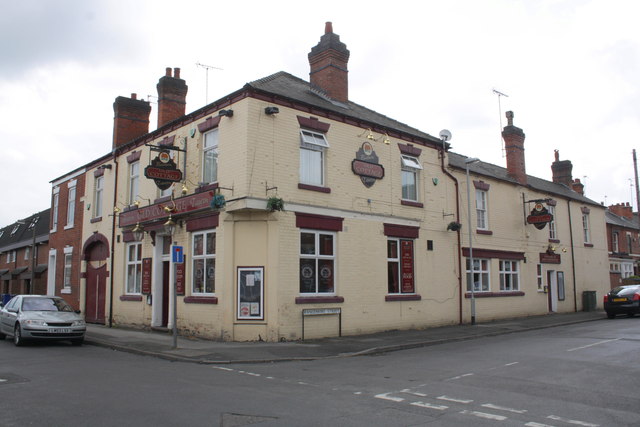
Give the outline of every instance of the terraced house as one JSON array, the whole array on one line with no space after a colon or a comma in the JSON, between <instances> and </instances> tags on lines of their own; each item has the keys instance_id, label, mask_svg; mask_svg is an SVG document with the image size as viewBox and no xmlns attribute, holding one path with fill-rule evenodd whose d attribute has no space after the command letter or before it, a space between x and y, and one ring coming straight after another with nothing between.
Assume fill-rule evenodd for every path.
<instances>
[{"instance_id":1,"label":"terraced house","mask_svg":"<svg viewBox=\"0 0 640 427\"><path fill-rule=\"evenodd\" d=\"M511 154L506 169L451 153L449 143L351 101L348 95L348 62L350 53L328 22L324 34L308 55L310 82L282 71L254 81L196 111L186 113L187 86L178 69L168 68L158 82L158 129L149 132L150 104L135 97L116 97L112 151L79 169L83 177L81 239L73 245L73 254L79 254L79 299L89 321L149 328L170 328L175 324L181 333L225 340L287 340L471 322L471 299L479 320L582 309L582 291L602 292L608 285L604 209L574 189L576 183L566 175L551 182L525 175L524 164L524 133L510 122L503 132ZM538 205L545 207L548 217L526 221ZM471 219L467 213L466 190L472 197Z\"/></svg>"}]
</instances>

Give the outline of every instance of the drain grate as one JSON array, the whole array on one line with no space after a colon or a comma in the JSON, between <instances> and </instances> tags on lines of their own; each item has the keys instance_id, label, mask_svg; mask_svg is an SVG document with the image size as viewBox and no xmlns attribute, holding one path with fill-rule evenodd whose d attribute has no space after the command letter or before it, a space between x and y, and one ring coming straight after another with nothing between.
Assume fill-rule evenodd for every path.
<instances>
[{"instance_id":1,"label":"drain grate","mask_svg":"<svg viewBox=\"0 0 640 427\"><path fill-rule=\"evenodd\" d=\"M221 416L221 427L239 427L254 424L263 423L261 422L276 420L276 417L272 417L252 415L229 413L223 413Z\"/></svg>"}]
</instances>

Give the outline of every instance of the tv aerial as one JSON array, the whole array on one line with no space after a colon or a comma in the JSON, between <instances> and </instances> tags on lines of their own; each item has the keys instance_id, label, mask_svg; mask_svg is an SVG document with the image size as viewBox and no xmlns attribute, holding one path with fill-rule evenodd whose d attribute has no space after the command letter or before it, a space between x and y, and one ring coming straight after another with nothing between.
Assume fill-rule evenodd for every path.
<instances>
[{"instance_id":1,"label":"tv aerial","mask_svg":"<svg viewBox=\"0 0 640 427\"><path fill-rule=\"evenodd\" d=\"M204 64L197 62L196 65L197 66L205 69L205 92L206 90L205 97L205 105L209 104L208 103L208 73L210 69L220 70L224 70L221 68Z\"/></svg>"}]
</instances>

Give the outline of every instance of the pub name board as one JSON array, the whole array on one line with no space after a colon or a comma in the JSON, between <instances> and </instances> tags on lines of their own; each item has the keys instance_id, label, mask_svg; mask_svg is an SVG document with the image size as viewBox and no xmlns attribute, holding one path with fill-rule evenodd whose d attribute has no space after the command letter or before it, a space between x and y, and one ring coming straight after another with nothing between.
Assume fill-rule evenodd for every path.
<instances>
[{"instance_id":1,"label":"pub name board","mask_svg":"<svg viewBox=\"0 0 640 427\"><path fill-rule=\"evenodd\" d=\"M119 227L133 226L137 223L142 223L167 218L169 215L165 210L166 203L156 203L156 204L127 211L120 214L119 219ZM176 199L171 202L171 207L174 202L176 208L170 213L175 216L183 214L196 212L210 208L210 204L214 194L214 191L204 191L206 192L197 193Z\"/></svg>"}]
</instances>

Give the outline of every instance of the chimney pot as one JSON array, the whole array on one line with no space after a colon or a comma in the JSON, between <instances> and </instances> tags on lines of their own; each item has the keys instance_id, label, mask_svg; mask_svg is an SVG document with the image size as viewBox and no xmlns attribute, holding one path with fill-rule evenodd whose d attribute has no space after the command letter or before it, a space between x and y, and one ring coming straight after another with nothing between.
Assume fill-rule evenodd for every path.
<instances>
[{"instance_id":1,"label":"chimney pot","mask_svg":"<svg viewBox=\"0 0 640 427\"><path fill-rule=\"evenodd\" d=\"M180 68L174 68L174 78L179 79L180 77Z\"/></svg>"},{"instance_id":2,"label":"chimney pot","mask_svg":"<svg viewBox=\"0 0 640 427\"><path fill-rule=\"evenodd\" d=\"M137 95L136 93L132 93L131 95L131 99L135 100L137 99Z\"/></svg>"},{"instance_id":3,"label":"chimney pot","mask_svg":"<svg viewBox=\"0 0 640 427\"><path fill-rule=\"evenodd\" d=\"M350 53L345 44L341 42L339 36L333 32L332 23L326 21L325 28L325 34L321 36L320 41L316 46L312 48L308 56L310 67L310 83L325 91L328 96L340 102L348 102L348 62Z\"/></svg>"},{"instance_id":4,"label":"chimney pot","mask_svg":"<svg viewBox=\"0 0 640 427\"><path fill-rule=\"evenodd\" d=\"M518 182L523 185L527 184L526 166L525 162L524 147L525 134L521 129L513 125L513 119L514 115L512 111L505 112L508 120L508 124L503 130L502 134L505 144L505 148L508 174Z\"/></svg>"},{"instance_id":5,"label":"chimney pot","mask_svg":"<svg viewBox=\"0 0 640 427\"><path fill-rule=\"evenodd\" d=\"M188 91L188 87L184 80L180 79L180 68L174 68L174 76L171 75L172 68L167 67L165 76L161 77L157 85L158 97L158 128L185 115L186 105L186 96Z\"/></svg>"},{"instance_id":6,"label":"chimney pot","mask_svg":"<svg viewBox=\"0 0 640 427\"><path fill-rule=\"evenodd\" d=\"M169 77L173 76L171 74L171 67L166 67L165 74L165 76Z\"/></svg>"},{"instance_id":7,"label":"chimney pot","mask_svg":"<svg viewBox=\"0 0 640 427\"><path fill-rule=\"evenodd\" d=\"M325 34L333 33L332 24L333 23L329 21L325 23Z\"/></svg>"}]
</instances>

